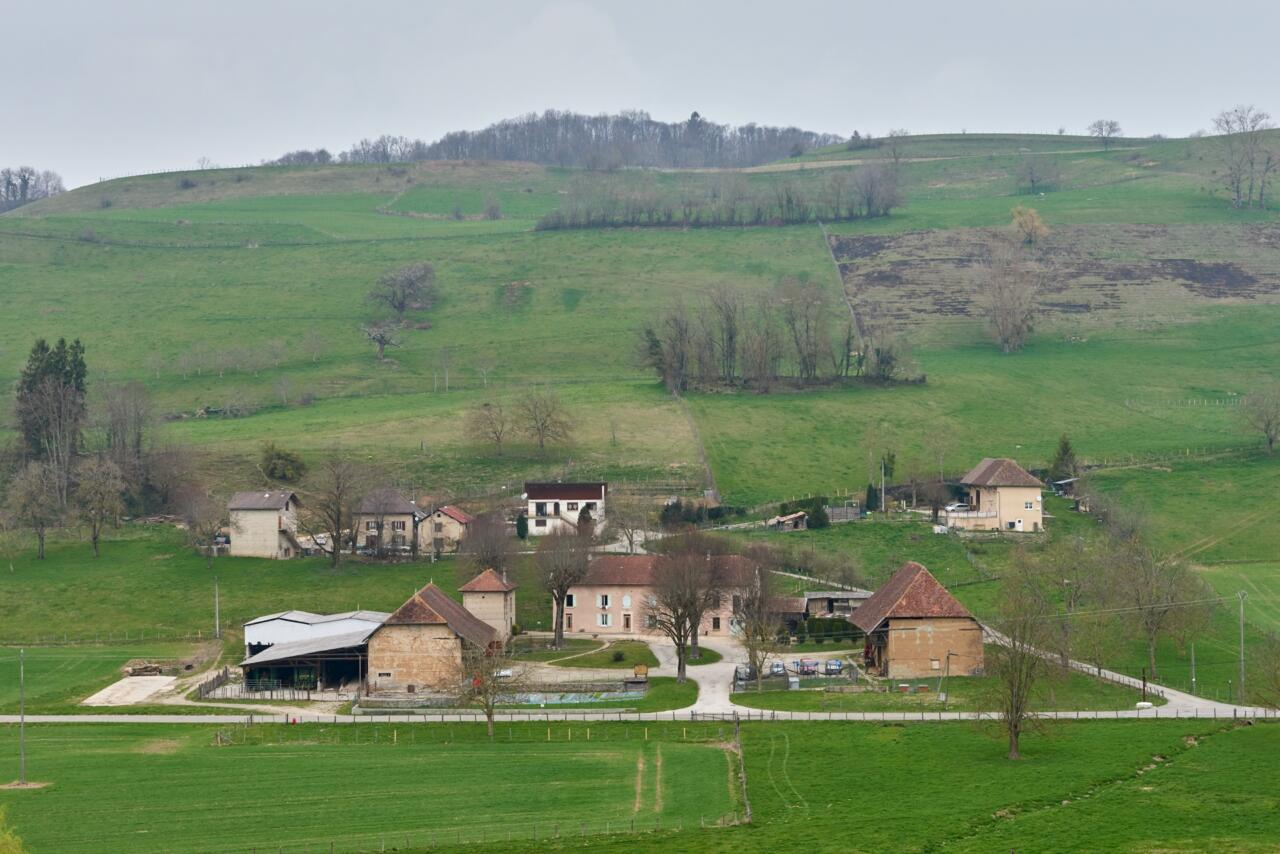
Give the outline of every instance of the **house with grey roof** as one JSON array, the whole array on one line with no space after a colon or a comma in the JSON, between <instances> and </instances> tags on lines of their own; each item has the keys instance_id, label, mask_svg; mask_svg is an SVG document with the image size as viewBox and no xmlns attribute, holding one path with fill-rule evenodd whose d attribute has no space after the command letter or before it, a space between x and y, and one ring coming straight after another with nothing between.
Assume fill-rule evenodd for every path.
<instances>
[{"instance_id":1,"label":"house with grey roof","mask_svg":"<svg viewBox=\"0 0 1280 854\"><path fill-rule=\"evenodd\" d=\"M296 494L290 491L261 490L236 492L228 503L231 532L229 554L233 556L245 556L278 559L294 558L302 555L302 547L298 540L298 516L299 504Z\"/></svg>"}]
</instances>

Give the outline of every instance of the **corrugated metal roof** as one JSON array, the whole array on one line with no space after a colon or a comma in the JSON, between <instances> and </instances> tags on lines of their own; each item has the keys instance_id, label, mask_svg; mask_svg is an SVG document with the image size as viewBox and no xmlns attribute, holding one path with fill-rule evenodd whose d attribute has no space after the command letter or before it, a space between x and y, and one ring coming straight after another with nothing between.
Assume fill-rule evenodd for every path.
<instances>
[{"instance_id":1,"label":"corrugated metal roof","mask_svg":"<svg viewBox=\"0 0 1280 854\"><path fill-rule=\"evenodd\" d=\"M1043 487L1043 483L1025 470L1015 460L1004 458L984 458L981 462L966 474L959 482L964 485L985 486L1002 486Z\"/></svg>"},{"instance_id":2,"label":"corrugated metal roof","mask_svg":"<svg viewBox=\"0 0 1280 854\"><path fill-rule=\"evenodd\" d=\"M890 578L888 582L857 608L849 619L865 633L871 634L888 618L943 618L972 616L932 575L922 564L908 561Z\"/></svg>"},{"instance_id":3,"label":"corrugated metal roof","mask_svg":"<svg viewBox=\"0 0 1280 854\"><path fill-rule=\"evenodd\" d=\"M239 666L258 665L284 660L357 647L365 644L369 637L381 626L371 626L367 629L335 635L276 644L242 661Z\"/></svg>"},{"instance_id":4,"label":"corrugated metal roof","mask_svg":"<svg viewBox=\"0 0 1280 854\"><path fill-rule=\"evenodd\" d=\"M262 616L242 624L246 626L254 625L278 619L309 625L315 625L347 619L361 619L379 624L385 621L391 614L385 612L366 610L358 610L325 615L298 610L290 610Z\"/></svg>"},{"instance_id":5,"label":"corrugated metal roof","mask_svg":"<svg viewBox=\"0 0 1280 854\"><path fill-rule=\"evenodd\" d=\"M290 491L249 491L235 492L228 503L228 510L282 510L291 498L296 503L296 494Z\"/></svg>"}]
</instances>

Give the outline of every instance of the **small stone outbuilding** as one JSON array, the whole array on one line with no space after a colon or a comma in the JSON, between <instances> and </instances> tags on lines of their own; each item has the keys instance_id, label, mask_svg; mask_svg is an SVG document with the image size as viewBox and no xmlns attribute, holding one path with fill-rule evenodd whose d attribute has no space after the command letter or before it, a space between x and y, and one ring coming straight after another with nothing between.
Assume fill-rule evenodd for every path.
<instances>
[{"instance_id":1,"label":"small stone outbuilding","mask_svg":"<svg viewBox=\"0 0 1280 854\"><path fill-rule=\"evenodd\" d=\"M866 636L864 659L868 673L893 679L935 677L943 675L981 675L984 667L982 626L920 563L908 562L893 575L888 582L860 605L850 619Z\"/></svg>"},{"instance_id":2,"label":"small stone outbuilding","mask_svg":"<svg viewBox=\"0 0 1280 854\"><path fill-rule=\"evenodd\" d=\"M505 645L511 637L516 611L515 591L518 585L508 580L505 573L500 574L490 567L459 588L463 598L463 605L469 612L482 620L494 629L500 642Z\"/></svg>"},{"instance_id":3,"label":"small stone outbuilding","mask_svg":"<svg viewBox=\"0 0 1280 854\"><path fill-rule=\"evenodd\" d=\"M366 686L370 694L391 693L448 692L456 689L462 677L464 645L485 649L501 645L501 639L493 627L469 611L432 582L417 592L388 618L368 639L368 671Z\"/></svg>"},{"instance_id":4,"label":"small stone outbuilding","mask_svg":"<svg viewBox=\"0 0 1280 854\"><path fill-rule=\"evenodd\" d=\"M229 554L233 556L246 556L276 559L288 559L301 556L303 552L297 537L299 504L296 494L290 491L237 491L228 502L231 532Z\"/></svg>"}]
</instances>

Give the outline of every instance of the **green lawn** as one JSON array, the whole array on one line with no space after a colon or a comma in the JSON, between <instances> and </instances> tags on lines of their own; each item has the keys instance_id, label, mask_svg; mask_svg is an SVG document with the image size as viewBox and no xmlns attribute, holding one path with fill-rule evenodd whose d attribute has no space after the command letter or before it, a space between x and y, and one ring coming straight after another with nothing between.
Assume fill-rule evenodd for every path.
<instances>
[{"instance_id":1,"label":"green lawn","mask_svg":"<svg viewBox=\"0 0 1280 854\"><path fill-rule=\"evenodd\" d=\"M513 656L516 660L534 662L550 662L560 658L602 648L603 642L585 638L566 637L560 649L550 648L551 638L531 638L527 637L516 638L514 647L516 651Z\"/></svg>"},{"instance_id":2,"label":"green lawn","mask_svg":"<svg viewBox=\"0 0 1280 854\"><path fill-rule=\"evenodd\" d=\"M340 851L379 849L383 833L389 846L403 847L407 833L416 847L514 835L577 836L584 821L592 834L636 826L696 826L702 816L713 821L735 811L734 761L717 742L724 726L696 725L685 728L606 725L584 728L530 724L503 725L491 743L480 726L261 726L248 729L199 726L32 726L26 735L30 778L53 784L41 790L0 792L11 823L32 851L245 851L257 847L327 850L334 839ZM17 730L0 729L0 779L16 777ZM263 791L285 792L291 808L281 812L280 797L263 798Z\"/></svg>"},{"instance_id":3,"label":"green lawn","mask_svg":"<svg viewBox=\"0 0 1280 854\"><path fill-rule=\"evenodd\" d=\"M674 677L650 677L649 687L645 697L637 700L611 700L582 703L556 704L545 707L546 711L570 709L587 709L623 711L642 713L677 710L693 705L697 701L698 687L696 680L688 679L683 683L678 683ZM527 706L511 706L511 708L528 709L533 707Z\"/></svg>"},{"instance_id":4,"label":"green lawn","mask_svg":"<svg viewBox=\"0 0 1280 854\"><path fill-rule=\"evenodd\" d=\"M637 664L643 664L649 667L656 667L660 664L646 642L632 640L610 641L605 647L589 653L559 660L555 662L557 666L575 668L604 668L631 669ZM618 653L622 654L619 659Z\"/></svg>"},{"instance_id":5,"label":"green lawn","mask_svg":"<svg viewBox=\"0 0 1280 854\"><path fill-rule=\"evenodd\" d=\"M723 657L720 653L715 650L704 646L700 646L699 651L699 655L696 659L692 658L687 660L687 664L691 666L711 664L721 661Z\"/></svg>"},{"instance_id":6,"label":"green lawn","mask_svg":"<svg viewBox=\"0 0 1280 854\"><path fill-rule=\"evenodd\" d=\"M937 692L939 679L922 680L890 680L890 693L838 693L815 690L788 691L766 681L766 690L734 693L733 700L736 704L751 708L784 711L868 711L941 711L944 707ZM1035 689L1034 706L1040 710L1079 710L1083 711L1129 709L1140 699L1140 692L1096 679L1080 673L1074 672L1041 681ZM975 711L996 709L998 685L993 677L951 677L944 686L947 696L946 709L953 711ZM912 693L898 693L898 684L910 684ZM1162 699L1149 694L1148 701L1162 706ZM919 685L927 686L928 693L914 693Z\"/></svg>"},{"instance_id":7,"label":"green lawn","mask_svg":"<svg viewBox=\"0 0 1280 854\"><path fill-rule=\"evenodd\" d=\"M95 711L78 705L81 700L121 678L121 668L132 659L159 661L183 660L195 651L195 644L148 642L135 642L131 644L96 645L61 647L29 647L25 649L25 678L26 710L32 713L81 713ZM0 713L16 713L19 705L19 647L0 646Z\"/></svg>"}]
</instances>

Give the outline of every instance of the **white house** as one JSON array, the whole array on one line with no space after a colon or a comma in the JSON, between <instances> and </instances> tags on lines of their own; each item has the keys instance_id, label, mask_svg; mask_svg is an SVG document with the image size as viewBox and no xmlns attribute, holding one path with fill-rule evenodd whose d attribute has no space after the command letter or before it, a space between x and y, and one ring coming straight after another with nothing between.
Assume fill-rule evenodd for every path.
<instances>
[{"instance_id":1,"label":"white house","mask_svg":"<svg viewBox=\"0 0 1280 854\"><path fill-rule=\"evenodd\" d=\"M361 610L325 615L296 610L290 610L256 618L243 625L246 657L250 657L272 646L349 634L364 631L370 632L382 624L390 615L385 612Z\"/></svg>"},{"instance_id":2,"label":"white house","mask_svg":"<svg viewBox=\"0 0 1280 854\"><path fill-rule=\"evenodd\" d=\"M299 556L303 553L297 537L298 500L295 493L287 491L247 491L234 493L228 504L231 529L230 555L285 559Z\"/></svg>"},{"instance_id":3,"label":"white house","mask_svg":"<svg viewBox=\"0 0 1280 854\"><path fill-rule=\"evenodd\" d=\"M605 521L605 502L609 485L604 482L588 482L584 483L525 483L523 497L527 504L530 535L541 535L560 530L571 531L579 530L582 524L589 523L598 528Z\"/></svg>"}]
</instances>

